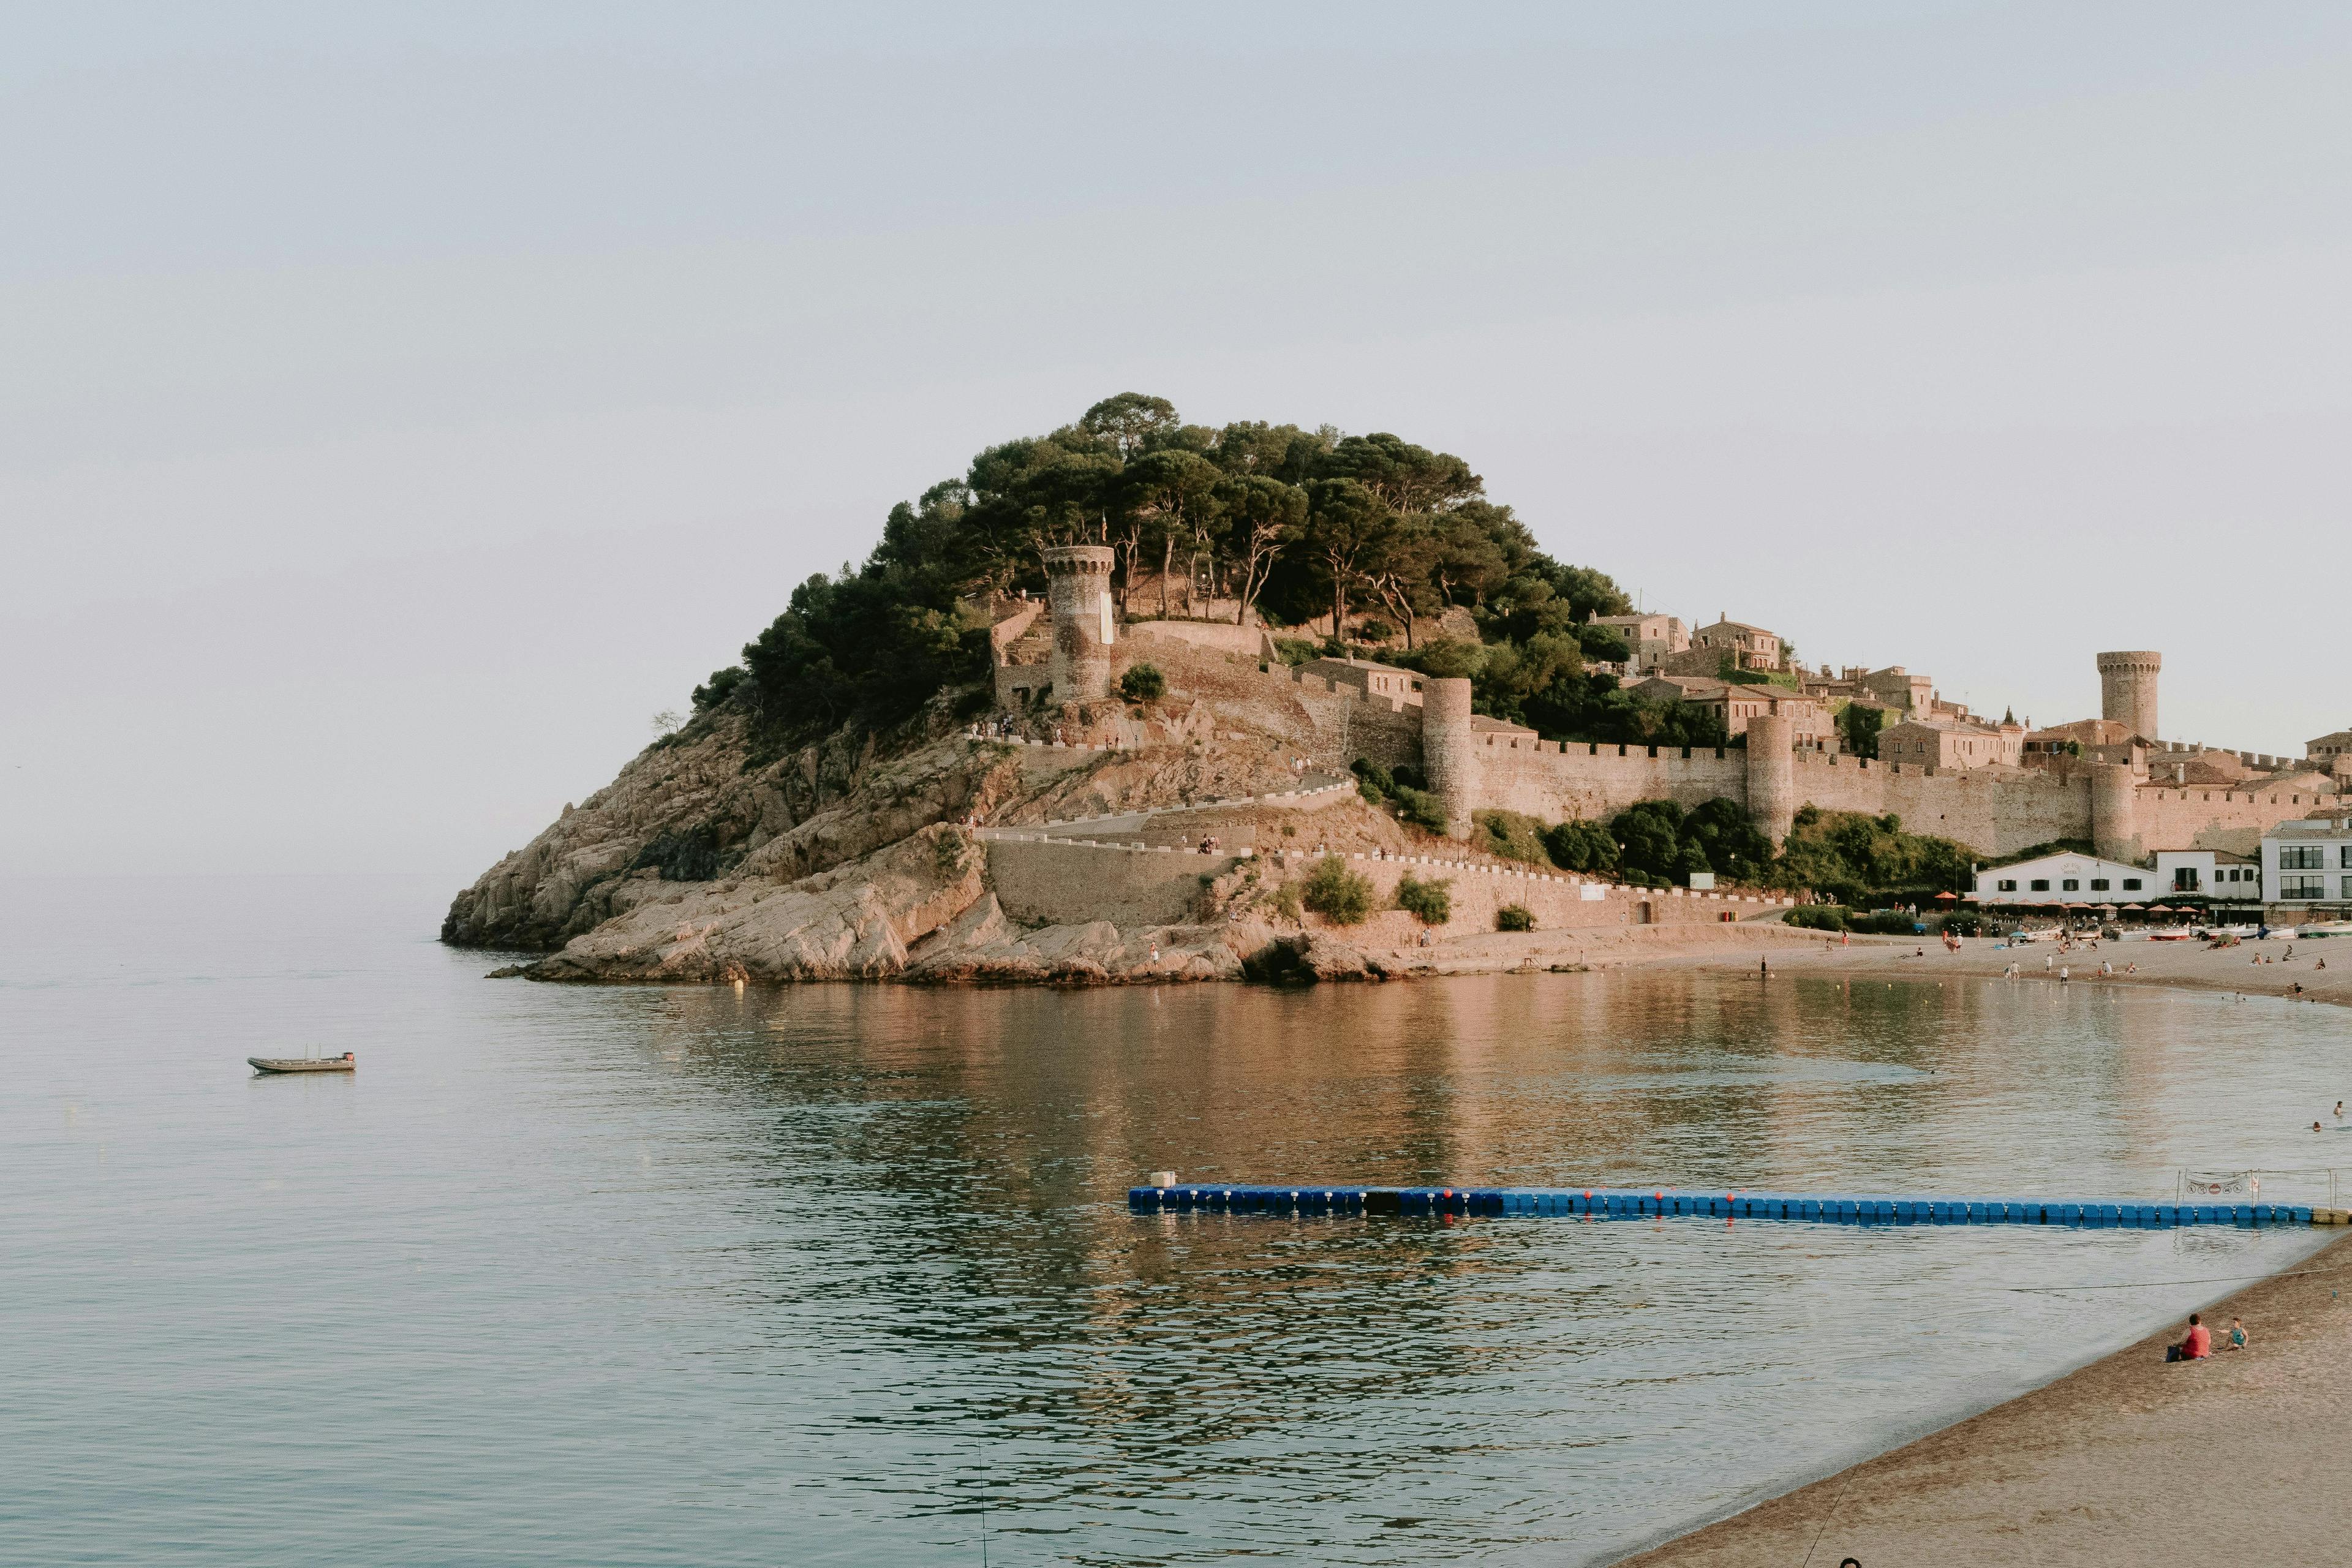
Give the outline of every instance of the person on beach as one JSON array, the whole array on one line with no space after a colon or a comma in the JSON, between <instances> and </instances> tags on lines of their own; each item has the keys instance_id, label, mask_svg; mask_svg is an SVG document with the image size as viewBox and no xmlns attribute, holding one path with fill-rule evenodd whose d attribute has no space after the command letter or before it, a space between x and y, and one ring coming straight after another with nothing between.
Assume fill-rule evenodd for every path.
<instances>
[{"instance_id":1,"label":"person on beach","mask_svg":"<svg viewBox=\"0 0 2352 1568\"><path fill-rule=\"evenodd\" d=\"M1769 981L1769 958L1759 959L1759 979Z\"/></svg>"},{"instance_id":2,"label":"person on beach","mask_svg":"<svg viewBox=\"0 0 2352 1568\"><path fill-rule=\"evenodd\" d=\"M2063 983L2069 983L2071 978L2069 969L2063 966L2058 972L2058 979Z\"/></svg>"},{"instance_id":3,"label":"person on beach","mask_svg":"<svg viewBox=\"0 0 2352 1568\"><path fill-rule=\"evenodd\" d=\"M2240 1318L2232 1317L2231 1328L2223 1349L2230 1351L2244 1351L2248 1345L2248 1339Z\"/></svg>"},{"instance_id":4,"label":"person on beach","mask_svg":"<svg viewBox=\"0 0 2352 1568\"><path fill-rule=\"evenodd\" d=\"M2335 1119L2340 1122L2345 1120L2345 1102L2340 1100L2336 1103L2334 1110Z\"/></svg>"},{"instance_id":5,"label":"person on beach","mask_svg":"<svg viewBox=\"0 0 2352 1568\"><path fill-rule=\"evenodd\" d=\"M2188 1332L2180 1343L2167 1347L2167 1363L2207 1359L2210 1354L2210 1333L2201 1324L2200 1315L2193 1312L2189 1317Z\"/></svg>"}]
</instances>

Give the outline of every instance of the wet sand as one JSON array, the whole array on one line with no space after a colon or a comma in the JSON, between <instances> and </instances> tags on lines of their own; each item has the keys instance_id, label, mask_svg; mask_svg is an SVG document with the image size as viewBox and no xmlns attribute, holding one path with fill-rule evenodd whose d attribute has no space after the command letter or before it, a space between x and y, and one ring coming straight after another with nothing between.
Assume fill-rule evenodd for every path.
<instances>
[{"instance_id":1,"label":"wet sand","mask_svg":"<svg viewBox=\"0 0 2352 1568\"><path fill-rule=\"evenodd\" d=\"M2315 1565L2352 1562L2352 1505L2341 1475L2352 1445L2352 1247L2341 1240L2294 1268L2216 1299L2204 1313L2219 1342L2233 1314L2245 1318L2251 1348L2199 1363L2165 1364L2164 1345L2181 1337L2186 1321L2032 1392L1901 1447L1623 1561L1645 1568L1833 1568L1849 1557L1870 1568L2000 1568L2008 1564L2066 1564L2081 1568L2209 1568L2212 1564Z\"/></svg>"}]
</instances>

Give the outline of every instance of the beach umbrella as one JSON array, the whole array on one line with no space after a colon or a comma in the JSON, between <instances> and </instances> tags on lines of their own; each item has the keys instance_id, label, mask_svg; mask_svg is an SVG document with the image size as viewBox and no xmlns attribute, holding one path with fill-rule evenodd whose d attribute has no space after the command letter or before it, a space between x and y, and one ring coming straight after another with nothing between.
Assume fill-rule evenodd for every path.
<instances>
[{"instance_id":1,"label":"beach umbrella","mask_svg":"<svg viewBox=\"0 0 2352 1568\"><path fill-rule=\"evenodd\" d=\"M1959 896L1950 891L1943 891L1935 896L1937 901L1957 901Z\"/></svg>"},{"instance_id":2,"label":"beach umbrella","mask_svg":"<svg viewBox=\"0 0 2352 1568\"><path fill-rule=\"evenodd\" d=\"M2136 903L2129 903L2121 907L2126 911L2140 911L2145 912L2145 906Z\"/></svg>"},{"instance_id":3,"label":"beach umbrella","mask_svg":"<svg viewBox=\"0 0 2352 1568\"><path fill-rule=\"evenodd\" d=\"M2063 906L2065 910L2088 911L2092 906L2079 902L2071 902Z\"/></svg>"},{"instance_id":4,"label":"beach umbrella","mask_svg":"<svg viewBox=\"0 0 2352 1568\"><path fill-rule=\"evenodd\" d=\"M2168 913L2176 912L2168 906L2160 904L2148 907L2146 912L2154 913Z\"/></svg>"},{"instance_id":5,"label":"beach umbrella","mask_svg":"<svg viewBox=\"0 0 2352 1568\"><path fill-rule=\"evenodd\" d=\"M2117 906L2109 902L2100 904L2097 908L2100 911L2109 913L2117 912Z\"/></svg>"}]
</instances>

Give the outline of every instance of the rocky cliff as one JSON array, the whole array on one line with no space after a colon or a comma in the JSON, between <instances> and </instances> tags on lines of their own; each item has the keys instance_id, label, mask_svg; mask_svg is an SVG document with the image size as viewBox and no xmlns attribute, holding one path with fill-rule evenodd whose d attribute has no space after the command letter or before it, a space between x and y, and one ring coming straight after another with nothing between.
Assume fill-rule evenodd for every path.
<instances>
[{"instance_id":1,"label":"rocky cliff","mask_svg":"<svg viewBox=\"0 0 2352 1568\"><path fill-rule=\"evenodd\" d=\"M1217 736L1203 706L1180 699L1148 712L1112 703L1100 713L1066 712L1070 732L1128 749L1012 745L972 736L938 713L886 736L846 729L816 744L767 755L741 714L721 709L641 752L609 784L493 867L453 900L440 934L451 945L548 952L544 959L504 972L559 981L707 982L848 978L1070 984L1239 978L1282 932L1215 876L1177 878L1203 892L1168 902L1177 921L1119 925L1106 918L1025 925L1008 917L991 883L990 858L963 825L969 818L1010 826L1168 806L1297 787L1289 752L1271 737ZM1264 972L1292 976L1349 970L1279 963ZM1111 900L1103 910L1128 922L1139 913ZM1071 916L1092 913L1082 889Z\"/></svg>"}]
</instances>

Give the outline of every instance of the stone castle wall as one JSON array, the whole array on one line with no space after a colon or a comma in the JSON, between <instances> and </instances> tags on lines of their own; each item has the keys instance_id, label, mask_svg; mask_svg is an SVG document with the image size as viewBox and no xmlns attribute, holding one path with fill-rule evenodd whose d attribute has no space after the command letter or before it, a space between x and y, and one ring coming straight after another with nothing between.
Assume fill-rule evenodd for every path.
<instances>
[{"instance_id":1,"label":"stone castle wall","mask_svg":"<svg viewBox=\"0 0 2352 1568\"><path fill-rule=\"evenodd\" d=\"M1183 652L1181 684L1222 710L1229 703L1318 760L1339 767L1360 755L1386 766L1422 765L1450 812L1505 808L1547 820L1605 818L1643 800L1672 799L1688 807L1722 796L1759 811L1751 749L1656 748L1553 742L1470 728L1465 682L1430 680L1421 707L1367 695L1279 667L1266 671L1239 655ZM1910 831L1947 837L1992 856L2060 839L2091 840L2117 858L2139 859L2159 848L2210 847L2252 853L2263 833L2280 822L2329 808L2352 814L2352 795L2144 783L2122 770L1986 769L1948 772L1803 750L1788 753L1784 786L1778 768L1768 772L1765 810L1820 809L1898 816Z\"/></svg>"}]
</instances>

